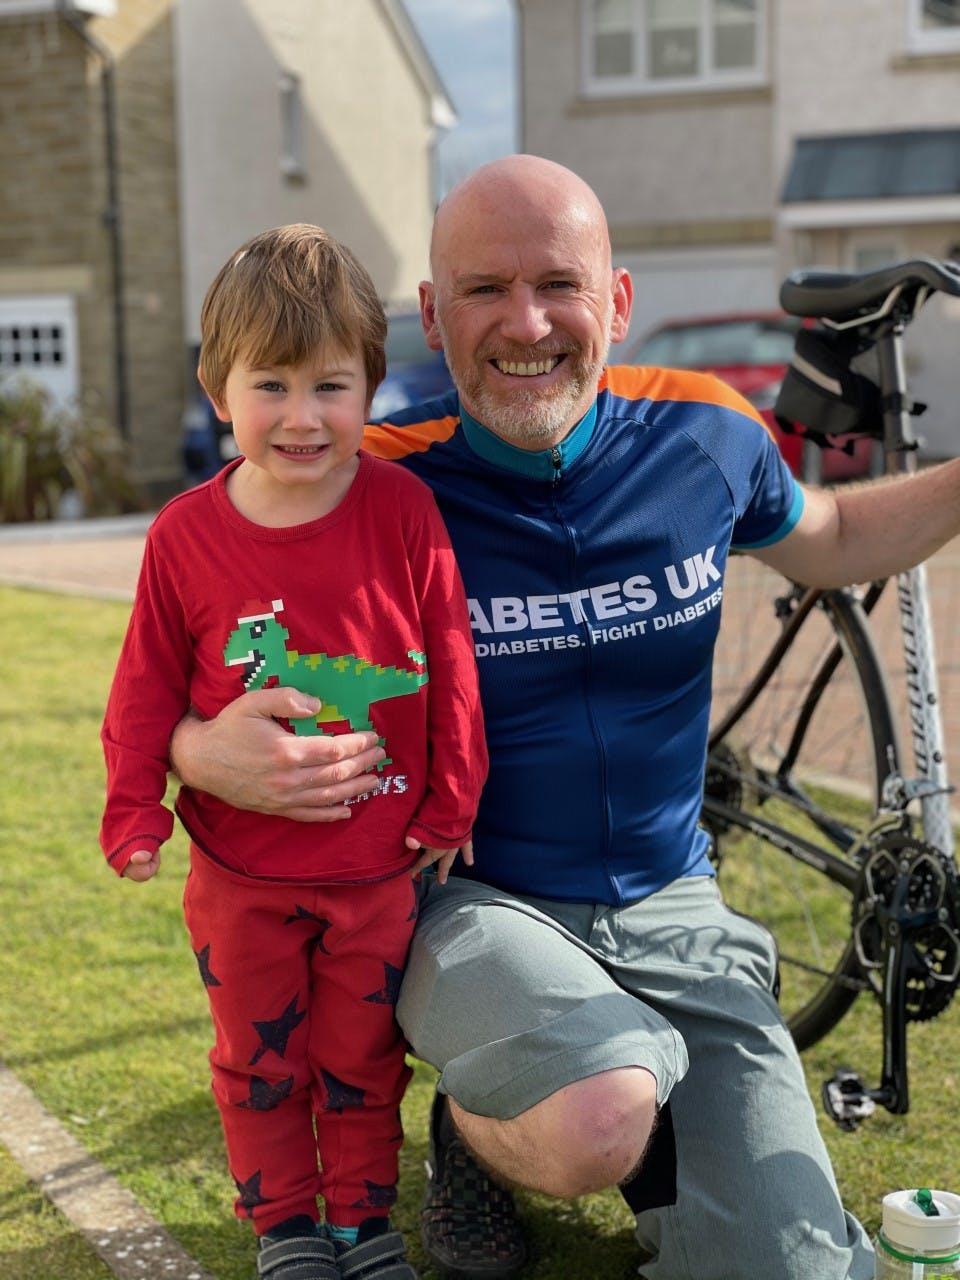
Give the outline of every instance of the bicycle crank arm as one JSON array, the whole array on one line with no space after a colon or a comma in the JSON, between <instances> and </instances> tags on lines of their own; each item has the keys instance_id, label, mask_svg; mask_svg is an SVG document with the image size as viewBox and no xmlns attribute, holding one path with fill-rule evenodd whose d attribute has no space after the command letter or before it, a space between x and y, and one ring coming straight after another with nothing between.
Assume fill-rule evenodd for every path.
<instances>
[{"instance_id":1,"label":"bicycle crank arm","mask_svg":"<svg viewBox=\"0 0 960 1280\"><path fill-rule=\"evenodd\" d=\"M904 944L904 931L898 921L890 919L887 924L887 943L884 956L883 1003L883 1063L880 1093L887 1095L878 1099L892 1114L905 1114L909 1109L909 1098L907 1060L907 1025L906 1002L908 973L907 968L907 950Z\"/></svg>"},{"instance_id":2,"label":"bicycle crank arm","mask_svg":"<svg viewBox=\"0 0 960 1280\"><path fill-rule=\"evenodd\" d=\"M872 1114L878 1104L894 1114L905 1114L909 1109L906 1027L907 956L902 927L896 919L888 918L886 922L883 962L883 1059L881 1083L877 1089L867 1089L861 1077L849 1068L841 1067L821 1087L821 1097L828 1116L843 1130L851 1131Z\"/></svg>"}]
</instances>

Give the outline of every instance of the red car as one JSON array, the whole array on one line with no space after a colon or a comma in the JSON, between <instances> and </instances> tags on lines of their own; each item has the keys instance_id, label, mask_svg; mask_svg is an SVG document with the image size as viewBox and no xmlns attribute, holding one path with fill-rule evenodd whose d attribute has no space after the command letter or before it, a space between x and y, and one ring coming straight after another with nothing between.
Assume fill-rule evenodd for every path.
<instances>
[{"instance_id":1,"label":"red car","mask_svg":"<svg viewBox=\"0 0 960 1280\"><path fill-rule=\"evenodd\" d=\"M780 312L757 312L685 318L669 321L652 330L632 349L624 363L711 371L747 398L759 410L777 440L783 456L795 475L801 475L802 443L800 437L782 432L771 412L793 351L795 334L803 321ZM831 448L821 452L822 477L824 481L858 478L869 474L872 442L864 438L855 442L853 455Z\"/></svg>"}]
</instances>

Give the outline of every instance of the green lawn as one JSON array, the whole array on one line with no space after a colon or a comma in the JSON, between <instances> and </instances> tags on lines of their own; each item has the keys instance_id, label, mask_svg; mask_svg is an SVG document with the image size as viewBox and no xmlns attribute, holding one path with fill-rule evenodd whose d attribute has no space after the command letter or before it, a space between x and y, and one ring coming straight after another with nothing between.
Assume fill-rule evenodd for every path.
<instances>
[{"instance_id":1,"label":"green lawn","mask_svg":"<svg viewBox=\"0 0 960 1280\"><path fill-rule=\"evenodd\" d=\"M209 1092L206 1058L210 1037L203 991L182 924L180 907L186 848L180 833L165 850L161 876L145 887L119 881L107 870L96 844L103 781L98 732L107 687L128 611L125 606L0 588L0 606L7 621L7 654L0 689L0 751L5 775L0 794L0 896L4 961L0 968L0 1056L99 1160L103 1161L219 1280L249 1280L253 1269L251 1232L233 1219L218 1119ZM855 1136L825 1130L847 1204L873 1228L882 1192L910 1182L960 1188L960 1160L954 1122L960 1025L952 1011L937 1023L915 1029L911 1038L913 1110L903 1121L882 1115ZM536 1259L526 1274L570 1280L622 1280L636 1271L628 1213L616 1193L569 1204L523 1199ZM0 1148L0 1277L5 1280L100 1280L106 1273L68 1226L41 1201ZM404 1106L407 1130L397 1222L408 1234L414 1260L429 1277L416 1243L416 1219L432 1073L420 1065ZM866 1007L807 1056L812 1088L842 1060L876 1075L879 1064L878 1021Z\"/></svg>"},{"instance_id":2,"label":"green lawn","mask_svg":"<svg viewBox=\"0 0 960 1280\"><path fill-rule=\"evenodd\" d=\"M6 1280L110 1280L112 1273L29 1182L4 1148L0 1145L0 1275Z\"/></svg>"}]
</instances>

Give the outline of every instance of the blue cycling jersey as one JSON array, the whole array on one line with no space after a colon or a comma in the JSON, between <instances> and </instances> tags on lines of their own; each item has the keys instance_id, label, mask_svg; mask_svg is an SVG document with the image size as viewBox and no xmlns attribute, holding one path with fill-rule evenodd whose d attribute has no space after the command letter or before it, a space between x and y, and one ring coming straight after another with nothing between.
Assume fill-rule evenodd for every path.
<instances>
[{"instance_id":1,"label":"blue cycling jersey","mask_svg":"<svg viewBox=\"0 0 960 1280\"><path fill-rule=\"evenodd\" d=\"M613 367L604 373L595 406L558 448L532 453L510 446L461 412L455 395L406 411L368 432L366 447L404 463L432 487L448 526L469 598L490 755L490 773L475 828L475 868L457 870L508 890L553 898L618 905L644 897L680 876L710 873L707 835L698 825L708 733L712 662L729 547L759 547L785 537L801 517L803 496L751 406L707 374Z\"/></svg>"}]
</instances>

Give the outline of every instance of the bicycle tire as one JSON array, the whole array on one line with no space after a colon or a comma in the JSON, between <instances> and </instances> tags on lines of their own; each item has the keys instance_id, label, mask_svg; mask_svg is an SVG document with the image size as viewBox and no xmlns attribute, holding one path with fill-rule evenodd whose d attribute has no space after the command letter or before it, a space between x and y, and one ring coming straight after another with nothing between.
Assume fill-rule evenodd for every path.
<instances>
[{"instance_id":1,"label":"bicycle tire","mask_svg":"<svg viewBox=\"0 0 960 1280\"><path fill-rule=\"evenodd\" d=\"M801 1050L817 1042L840 1021L861 992L874 989L857 960L852 937L852 891L859 865L856 844L876 818L884 779L900 760L895 723L886 682L863 610L852 592L828 591L800 606L797 589L779 574L756 561L737 556L729 563L723 617L714 668L714 724L722 724L738 703L788 622L788 614L798 610L795 638L766 681L751 708L718 740L712 734L706 794L720 793L732 815L743 821L713 822L720 887L730 906L763 924L776 940L781 966L781 1008L794 1039ZM802 838L840 859L848 871L843 885L820 869L799 861L776 843L779 831ZM755 815L773 828L768 836L746 826Z\"/></svg>"}]
</instances>

